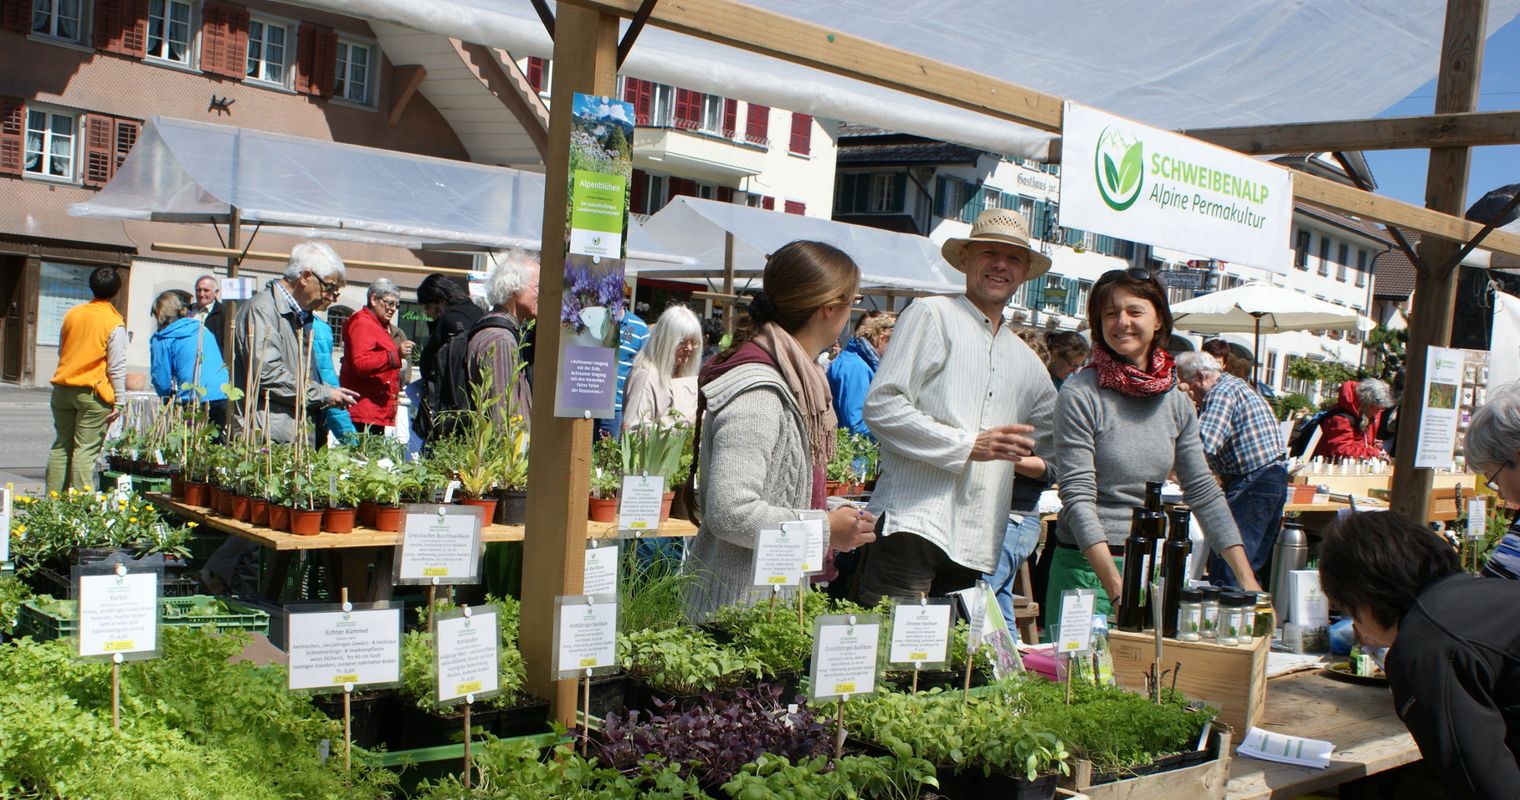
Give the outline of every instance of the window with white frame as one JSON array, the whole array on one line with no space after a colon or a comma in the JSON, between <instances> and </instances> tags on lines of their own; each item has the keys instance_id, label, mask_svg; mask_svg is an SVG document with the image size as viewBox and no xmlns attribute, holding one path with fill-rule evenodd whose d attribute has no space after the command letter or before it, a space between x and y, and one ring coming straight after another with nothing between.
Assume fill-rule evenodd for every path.
<instances>
[{"instance_id":1,"label":"window with white frame","mask_svg":"<svg viewBox=\"0 0 1520 800\"><path fill-rule=\"evenodd\" d=\"M643 209L633 209L651 215L661 210L668 200L669 180L667 176L650 174L648 178L648 184L645 195L645 205Z\"/></svg>"},{"instance_id":2,"label":"window with white frame","mask_svg":"<svg viewBox=\"0 0 1520 800\"><path fill-rule=\"evenodd\" d=\"M248 79L285 86L288 78L290 27L285 23L254 17L249 21L246 73Z\"/></svg>"},{"instance_id":3,"label":"window with white frame","mask_svg":"<svg viewBox=\"0 0 1520 800\"><path fill-rule=\"evenodd\" d=\"M708 94L703 96L702 105L701 130L706 133L722 134L723 125L724 99L720 96Z\"/></svg>"},{"instance_id":4,"label":"window with white frame","mask_svg":"<svg viewBox=\"0 0 1520 800\"><path fill-rule=\"evenodd\" d=\"M650 127L667 127L672 124L674 116L674 102L675 88L669 85L661 84L653 84L650 110Z\"/></svg>"},{"instance_id":5,"label":"window with white frame","mask_svg":"<svg viewBox=\"0 0 1520 800\"><path fill-rule=\"evenodd\" d=\"M184 0L149 0L148 31L146 57L188 65L191 59L192 27L191 23L192 5Z\"/></svg>"},{"instance_id":6,"label":"window with white frame","mask_svg":"<svg viewBox=\"0 0 1520 800\"><path fill-rule=\"evenodd\" d=\"M78 144L78 115L39 108L28 107L26 116L27 120L25 135L24 173L32 175L71 180L75 178L75 167Z\"/></svg>"},{"instance_id":7,"label":"window with white frame","mask_svg":"<svg viewBox=\"0 0 1520 800\"><path fill-rule=\"evenodd\" d=\"M869 208L871 212L883 213L899 211L897 185L897 176L889 173L879 173L870 176L869 201Z\"/></svg>"},{"instance_id":8,"label":"window with white frame","mask_svg":"<svg viewBox=\"0 0 1520 800\"><path fill-rule=\"evenodd\" d=\"M1355 272L1355 287L1366 287L1368 256L1368 251L1364 250L1358 250L1357 264Z\"/></svg>"},{"instance_id":9,"label":"window with white frame","mask_svg":"<svg viewBox=\"0 0 1520 800\"><path fill-rule=\"evenodd\" d=\"M340 39L337 45L334 96L339 98L366 105L371 105L373 75L374 45Z\"/></svg>"},{"instance_id":10,"label":"window with white frame","mask_svg":"<svg viewBox=\"0 0 1520 800\"><path fill-rule=\"evenodd\" d=\"M33 0L32 25L31 29L32 33L73 42L81 42L82 17L81 0Z\"/></svg>"}]
</instances>

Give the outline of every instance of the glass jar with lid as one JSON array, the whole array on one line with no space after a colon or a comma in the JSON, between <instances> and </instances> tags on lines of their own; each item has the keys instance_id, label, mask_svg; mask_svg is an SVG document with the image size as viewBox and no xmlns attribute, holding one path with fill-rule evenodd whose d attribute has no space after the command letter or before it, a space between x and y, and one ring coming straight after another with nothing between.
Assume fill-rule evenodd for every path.
<instances>
[{"instance_id":1,"label":"glass jar with lid","mask_svg":"<svg viewBox=\"0 0 1520 800\"><path fill-rule=\"evenodd\" d=\"M1181 641L1197 641L1201 640L1202 618L1202 606L1204 594L1201 590L1194 588L1182 589L1178 612L1177 638Z\"/></svg>"}]
</instances>

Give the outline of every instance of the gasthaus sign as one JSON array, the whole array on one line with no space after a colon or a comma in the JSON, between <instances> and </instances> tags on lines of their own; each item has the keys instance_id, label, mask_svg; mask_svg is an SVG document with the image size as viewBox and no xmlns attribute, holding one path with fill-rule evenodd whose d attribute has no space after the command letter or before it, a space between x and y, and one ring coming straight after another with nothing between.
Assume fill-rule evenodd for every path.
<instances>
[{"instance_id":1,"label":"gasthaus sign","mask_svg":"<svg viewBox=\"0 0 1520 800\"><path fill-rule=\"evenodd\" d=\"M1060 190L1059 225L1281 272L1289 270L1293 196L1291 171L1247 156L1067 101L1064 114L1062 151L1064 164Z\"/></svg>"}]
</instances>

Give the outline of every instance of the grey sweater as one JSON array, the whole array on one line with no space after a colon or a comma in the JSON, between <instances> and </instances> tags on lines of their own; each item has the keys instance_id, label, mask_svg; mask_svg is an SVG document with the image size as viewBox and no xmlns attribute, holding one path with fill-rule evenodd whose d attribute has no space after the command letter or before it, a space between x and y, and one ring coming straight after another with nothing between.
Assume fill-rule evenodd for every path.
<instances>
[{"instance_id":1,"label":"grey sweater","mask_svg":"<svg viewBox=\"0 0 1520 800\"><path fill-rule=\"evenodd\" d=\"M685 569L697 577L686 588L686 610L692 621L700 622L721 606L743 601L753 603L768 599L772 592L753 586L755 536L761 528L779 528L782 523L825 515L810 509L812 480L811 459L801 413L776 369L753 363L735 368L701 390L708 403L702 422L698 484L702 524L691 544ZM783 597L794 597L794 587L784 590Z\"/></svg>"},{"instance_id":2,"label":"grey sweater","mask_svg":"<svg viewBox=\"0 0 1520 800\"><path fill-rule=\"evenodd\" d=\"M1062 505L1057 535L1061 541L1084 549L1105 540L1121 546L1129 532L1132 509L1143 504L1145 481L1164 481L1174 466L1188 502L1216 553L1242 541L1223 493L1207 465L1199 433L1196 413L1190 399L1176 390L1152 397L1133 397L1098 387L1096 370L1085 369L1071 376L1062 386L1057 399L1054 457Z\"/></svg>"}]
</instances>

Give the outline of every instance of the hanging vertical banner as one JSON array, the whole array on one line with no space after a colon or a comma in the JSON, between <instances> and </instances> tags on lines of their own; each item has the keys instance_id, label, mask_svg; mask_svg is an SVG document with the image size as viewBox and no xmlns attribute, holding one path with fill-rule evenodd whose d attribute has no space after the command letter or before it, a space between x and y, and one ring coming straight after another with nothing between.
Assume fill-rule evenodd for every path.
<instances>
[{"instance_id":1,"label":"hanging vertical banner","mask_svg":"<svg viewBox=\"0 0 1520 800\"><path fill-rule=\"evenodd\" d=\"M1489 366L1488 386L1500 386L1520 380L1520 297L1496 291L1494 295L1494 304Z\"/></svg>"},{"instance_id":2,"label":"hanging vertical banner","mask_svg":"<svg viewBox=\"0 0 1520 800\"><path fill-rule=\"evenodd\" d=\"M1424 391L1424 402L1420 425L1419 437L1414 466L1418 468L1448 468L1453 462L1459 421L1458 402L1461 392L1465 355L1460 349L1428 347Z\"/></svg>"},{"instance_id":3,"label":"hanging vertical banner","mask_svg":"<svg viewBox=\"0 0 1520 800\"><path fill-rule=\"evenodd\" d=\"M623 254L632 169L633 105L611 97L578 94L573 95L567 214L567 234L555 416L610 418L614 412L620 322L625 310Z\"/></svg>"},{"instance_id":4,"label":"hanging vertical banner","mask_svg":"<svg viewBox=\"0 0 1520 800\"><path fill-rule=\"evenodd\" d=\"M1059 225L1285 273L1289 271L1293 196L1291 171L1255 158L1068 101L1064 106Z\"/></svg>"}]
</instances>

